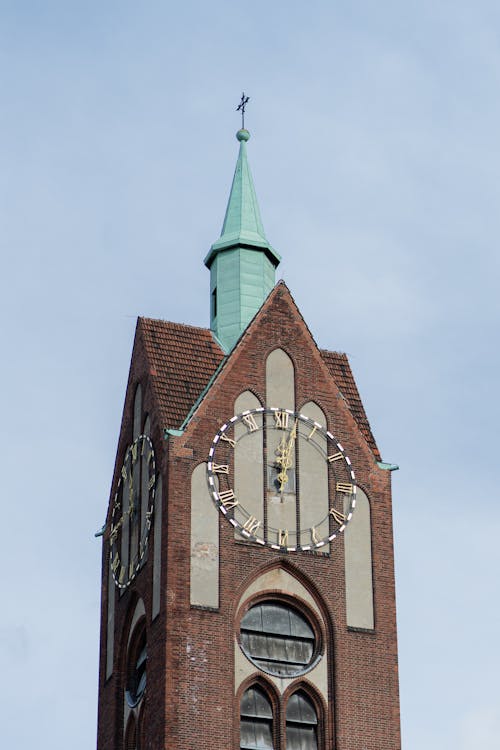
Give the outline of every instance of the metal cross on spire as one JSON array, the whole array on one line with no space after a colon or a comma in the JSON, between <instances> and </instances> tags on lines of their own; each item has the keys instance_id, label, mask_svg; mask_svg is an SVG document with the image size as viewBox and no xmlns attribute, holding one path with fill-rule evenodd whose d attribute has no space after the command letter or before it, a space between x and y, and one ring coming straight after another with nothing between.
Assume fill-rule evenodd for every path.
<instances>
[{"instance_id":1,"label":"metal cross on spire","mask_svg":"<svg viewBox=\"0 0 500 750\"><path fill-rule=\"evenodd\" d=\"M248 103L250 97L246 96L245 95L243 91L241 98L241 100L236 110L237 111L241 111L242 119L242 129L245 129L244 119L245 111L246 104Z\"/></svg>"}]
</instances>

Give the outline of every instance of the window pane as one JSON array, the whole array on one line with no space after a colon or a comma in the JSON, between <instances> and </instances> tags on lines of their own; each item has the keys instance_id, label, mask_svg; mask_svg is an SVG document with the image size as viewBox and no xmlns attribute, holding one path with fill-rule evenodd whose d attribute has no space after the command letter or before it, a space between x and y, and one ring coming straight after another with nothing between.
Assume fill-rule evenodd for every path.
<instances>
[{"instance_id":1,"label":"window pane","mask_svg":"<svg viewBox=\"0 0 500 750\"><path fill-rule=\"evenodd\" d=\"M272 707L267 697L263 691L256 687L252 687L247 690L242 697L241 706L240 739L240 748L247 750L272 750L273 746L272 737Z\"/></svg>"},{"instance_id":2,"label":"window pane","mask_svg":"<svg viewBox=\"0 0 500 750\"><path fill-rule=\"evenodd\" d=\"M286 744L287 750L317 750L317 716L314 706L305 693L300 691L291 696L287 704L286 713Z\"/></svg>"},{"instance_id":3,"label":"window pane","mask_svg":"<svg viewBox=\"0 0 500 750\"><path fill-rule=\"evenodd\" d=\"M245 654L258 666L269 673L281 676L292 676L304 672L311 664L314 658L316 645L313 628L301 612L290 606L280 602L264 602L253 606L241 620L241 646Z\"/></svg>"}]
</instances>

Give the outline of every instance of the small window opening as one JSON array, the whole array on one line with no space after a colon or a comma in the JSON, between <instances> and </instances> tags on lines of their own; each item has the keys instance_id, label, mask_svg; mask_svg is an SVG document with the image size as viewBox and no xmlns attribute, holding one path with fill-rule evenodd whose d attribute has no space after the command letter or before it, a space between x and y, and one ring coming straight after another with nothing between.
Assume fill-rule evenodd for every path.
<instances>
[{"instance_id":1,"label":"small window opening","mask_svg":"<svg viewBox=\"0 0 500 750\"><path fill-rule=\"evenodd\" d=\"M212 292L212 298L211 296L212 302L212 318L215 318L217 315L217 289L215 286Z\"/></svg>"}]
</instances>

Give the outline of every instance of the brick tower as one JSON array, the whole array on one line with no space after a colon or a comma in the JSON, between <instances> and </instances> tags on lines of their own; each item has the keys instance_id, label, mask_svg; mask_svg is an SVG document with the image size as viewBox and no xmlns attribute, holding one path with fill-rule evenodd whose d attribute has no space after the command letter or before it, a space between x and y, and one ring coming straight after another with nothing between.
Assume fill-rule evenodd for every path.
<instances>
[{"instance_id":1,"label":"brick tower","mask_svg":"<svg viewBox=\"0 0 500 750\"><path fill-rule=\"evenodd\" d=\"M273 283L280 258L265 237L247 157L248 130L237 132L240 149L221 236L204 259L210 271L210 329L144 318L138 319L103 542L98 750L271 750L396 750L400 749L398 683L390 473L396 467L382 462L345 354L319 349L284 282Z\"/></svg>"}]
</instances>

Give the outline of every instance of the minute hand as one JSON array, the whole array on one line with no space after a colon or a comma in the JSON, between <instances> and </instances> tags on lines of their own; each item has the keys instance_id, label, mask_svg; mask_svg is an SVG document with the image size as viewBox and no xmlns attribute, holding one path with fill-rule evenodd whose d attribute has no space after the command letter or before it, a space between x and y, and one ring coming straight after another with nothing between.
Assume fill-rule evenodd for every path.
<instances>
[{"instance_id":1,"label":"minute hand","mask_svg":"<svg viewBox=\"0 0 500 750\"><path fill-rule=\"evenodd\" d=\"M288 441L280 458L280 462L282 469L278 476L278 480L280 481L280 492L283 492L284 487L288 481L287 469L293 465L293 460L292 458L297 431L297 421L295 421Z\"/></svg>"}]
</instances>

